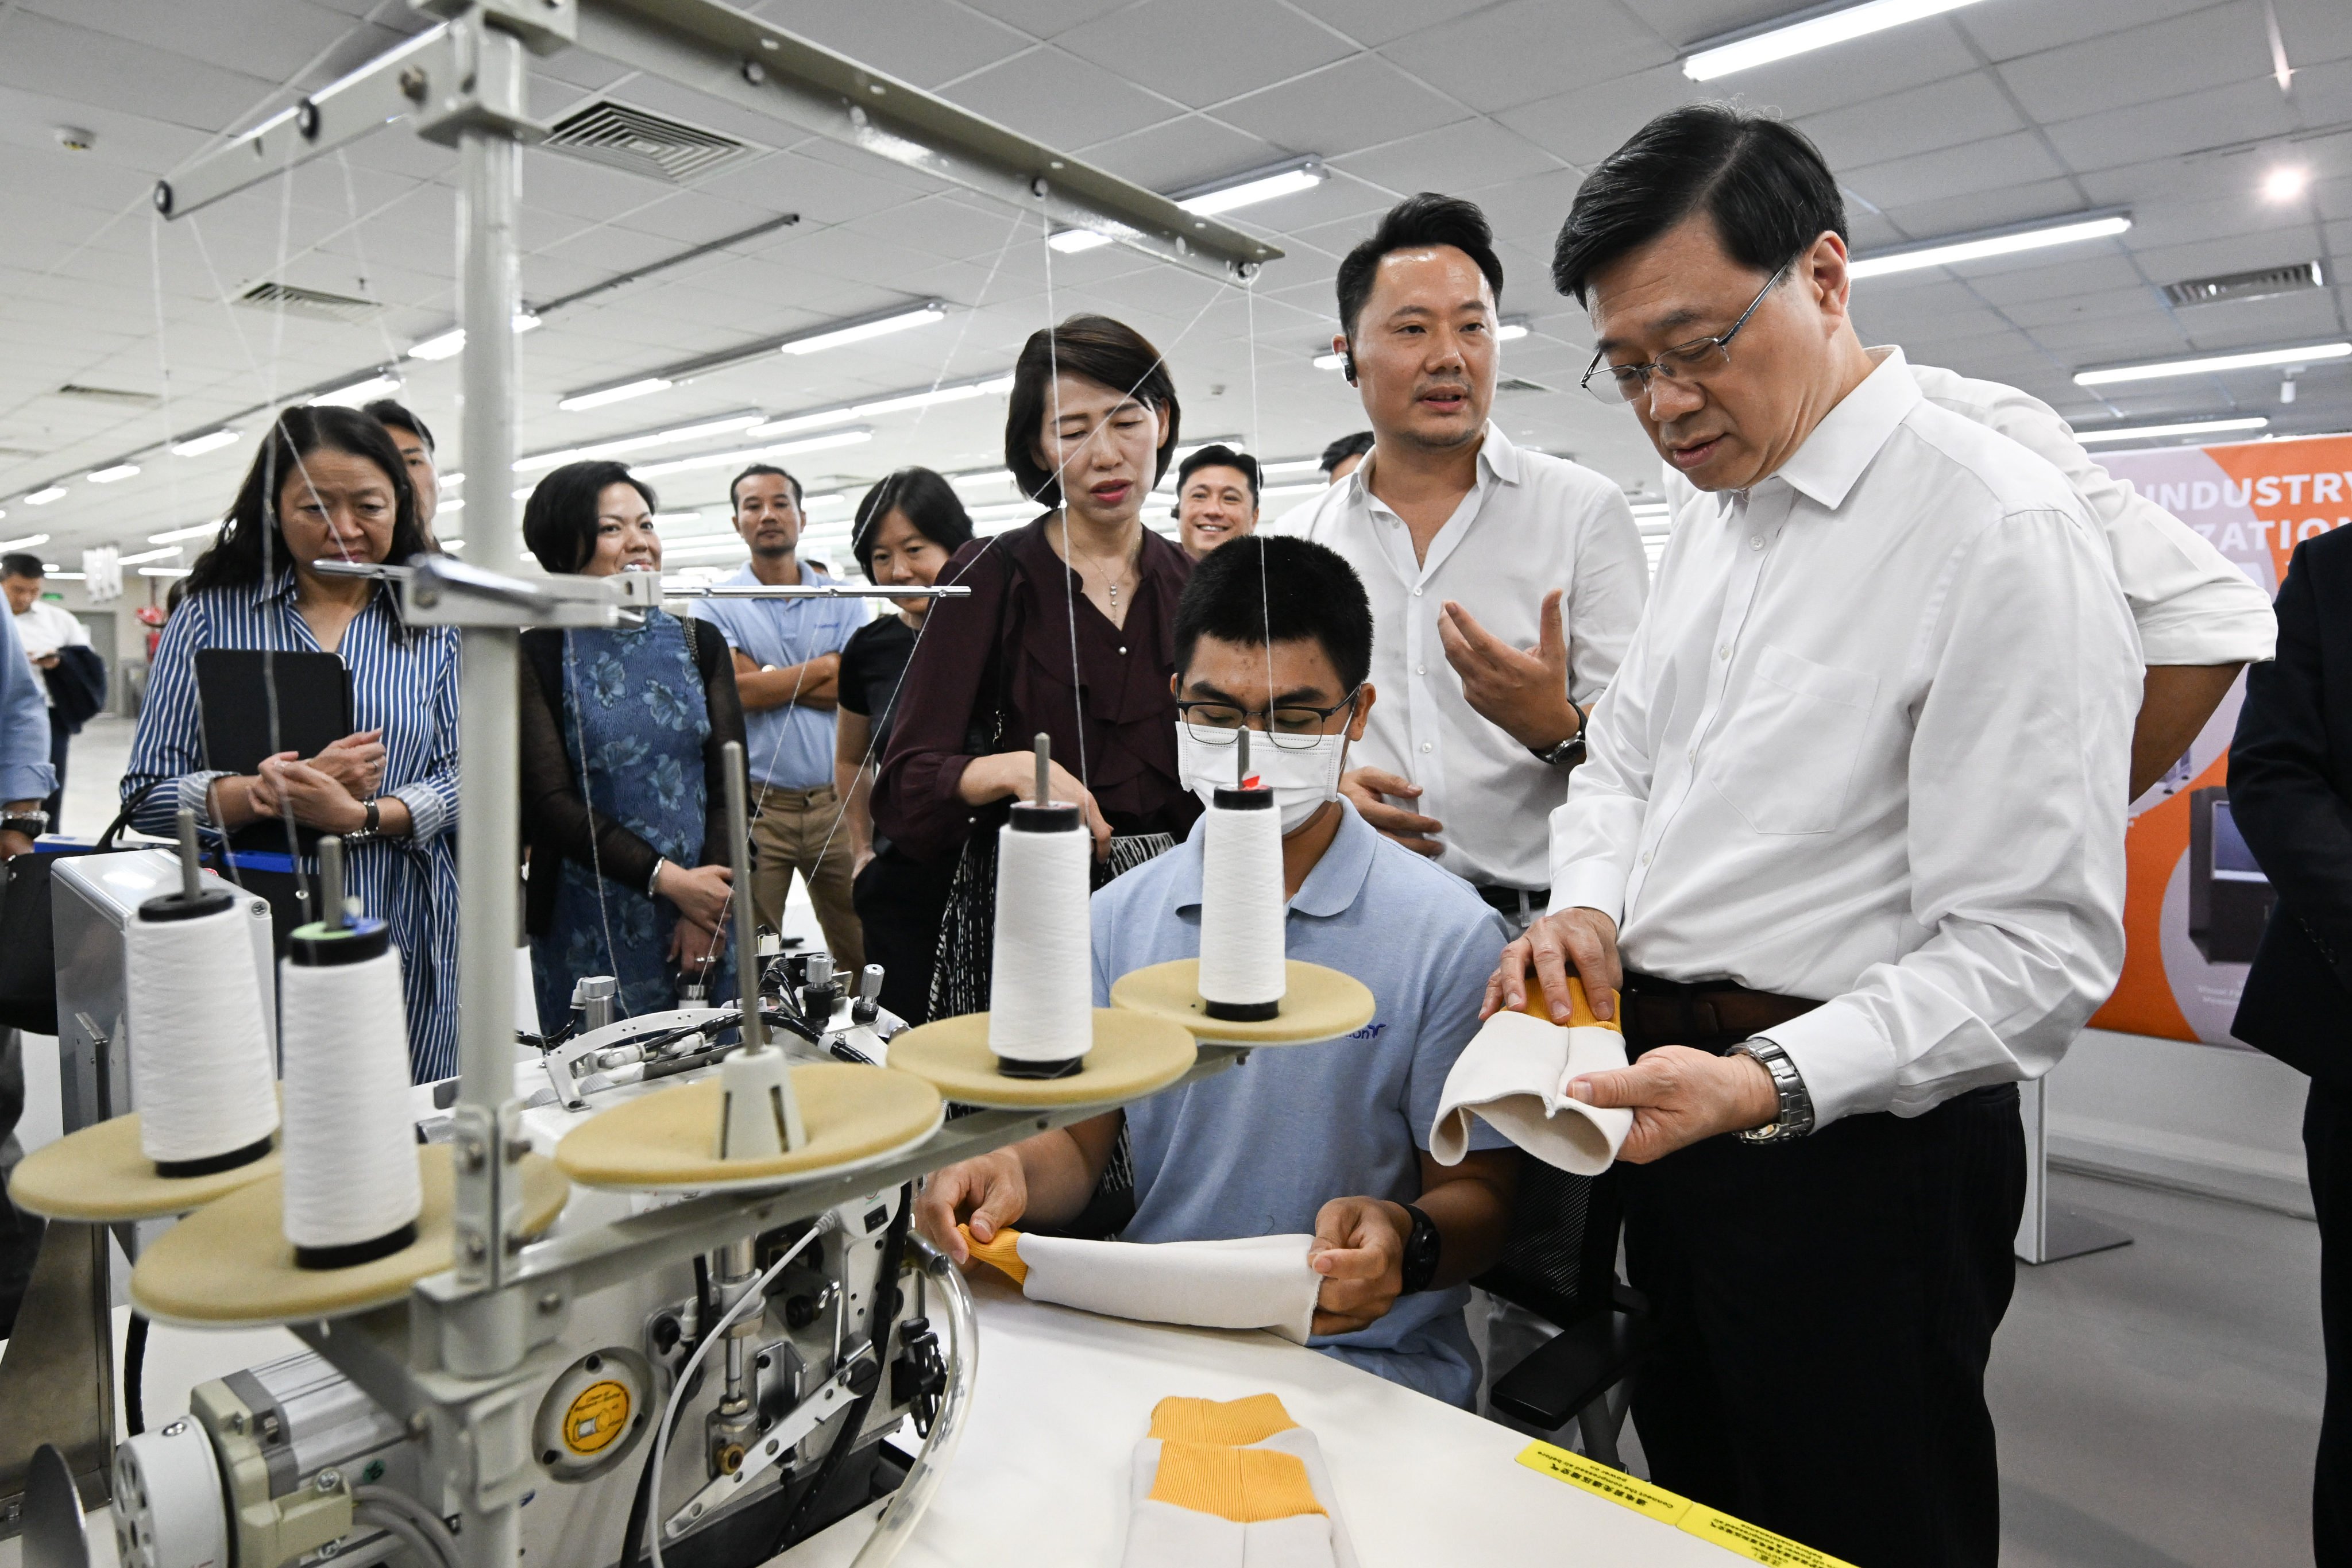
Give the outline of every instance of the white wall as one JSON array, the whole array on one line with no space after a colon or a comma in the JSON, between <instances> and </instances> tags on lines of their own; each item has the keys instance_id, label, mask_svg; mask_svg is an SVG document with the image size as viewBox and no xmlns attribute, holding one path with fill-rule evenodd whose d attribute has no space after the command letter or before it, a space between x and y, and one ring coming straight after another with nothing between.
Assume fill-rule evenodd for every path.
<instances>
[{"instance_id":1,"label":"white wall","mask_svg":"<svg viewBox=\"0 0 2352 1568\"><path fill-rule=\"evenodd\" d=\"M2049 1151L2053 1165L2236 1200L2306 1217L2313 1214L2301 1141L2302 1116L2308 1079L2273 1058L2252 1051L2088 1029L2049 1078Z\"/></svg>"}]
</instances>

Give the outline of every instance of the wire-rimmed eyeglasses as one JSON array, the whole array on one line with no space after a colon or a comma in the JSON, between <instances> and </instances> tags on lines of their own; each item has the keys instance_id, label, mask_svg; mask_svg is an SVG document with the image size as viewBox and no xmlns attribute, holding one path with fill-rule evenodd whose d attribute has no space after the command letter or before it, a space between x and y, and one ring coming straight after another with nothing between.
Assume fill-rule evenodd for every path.
<instances>
[{"instance_id":1,"label":"wire-rimmed eyeglasses","mask_svg":"<svg viewBox=\"0 0 2352 1568\"><path fill-rule=\"evenodd\" d=\"M1334 715L1352 708L1361 689L1360 685L1328 709L1289 703L1265 710L1250 710L1217 699L1177 701L1178 717L1202 742L1213 745L1232 745L1244 728L1255 729L1278 749L1308 750L1327 733L1326 727Z\"/></svg>"},{"instance_id":2,"label":"wire-rimmed eyeglasses","mask_svg":"<svg viewBox=\"0 0 2352 1568\"><path fill-rule=\"evenodd\" d=\"M1656 361L1629 365L1602 365L1599 353L1579 384L1604 404L1633 403L1649 392L1652 376L1663 376L1671 382L1701 382L1728 363L1728 346L1767 297L1780 282L1793 261L1779 268L1729 329L1718 336L1703 337L1663 351Z\"/></svg>"}]
</instances>

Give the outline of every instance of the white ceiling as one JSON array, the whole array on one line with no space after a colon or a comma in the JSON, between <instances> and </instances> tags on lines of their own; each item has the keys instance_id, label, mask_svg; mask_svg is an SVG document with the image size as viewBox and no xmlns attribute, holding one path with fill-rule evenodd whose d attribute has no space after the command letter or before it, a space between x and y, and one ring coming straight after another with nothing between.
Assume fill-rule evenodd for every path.
<instances>
[{"instance_id":1,"label":"white ceiling","mask_svg":"<svg viewBox=\"0 0 2352 1568\"><path fill-rule=\"evenodd\" d=\"M1819 140L1847 187L1859 250L2093 208L2128 206L2136 223L2123 237L1858 285L1864 332L1932 362L2026 386L2084 425L2261 411L2283 432L2352 428L2352 367L2314 369L2283 408L2274 371L2084 391L2070 377L2081 366L2347 335L2340 258L2352 259L2352 4L2274 0L2292 88L2275 82L2263 0L1996 0L1706 86L1686 81L1676 62L1693 43L1788 12L1788 0L767 0L760 15L1143 184L1171 191L1301 153L1321 153L1333 176L1317 189L1231 215L1286 249L1250 295L1113 247L1073 257L1045 252L1033 217L578 52L534 63L533 110L552 119L601 95L749 140L767 151L685 188L541 151L526 154L524 296L542 301L791 211L802 221L559 312L520 342L526 452L756 407L781 414L1003 369L1031 330L1079 308L1122 315L1158 342L1174 368L1189 435L1244 437L1268 458L1305 456L1363 421L1348 387L1307 363L1332 330L1335 261L1400 195L1432 187L1479 200L1496 224L1508 281L1503 305L1535 329L1505 351L1506 371L1552 390L1503 395L1496 416L1515 438L1580 457L1631 488L1656 479L1632 418L1573 391L1591 350L1584 314L1548 286L1549 245L1584 172L1652 113L1709 95L1784 112ZM46 531L51 560L218 515L252 443L198 458L145 458L138 478L100 488L79 480L89 468L286 392L388 361L455 319L454 157L395 126L277 183L168 226L151 216L152 181L418 27L405 0L0 0L0 538ZM815 356L769 356L660 395L580 415L556 411L557 396L732 345L932 296L952 307L941 324ZM1001 462L1001 402L878 416L870 443L809 456L810 489L856 489L902 462L965 470ZM2179 279L2318 258L2332 287L2280 300L2173 310L2158 289ZM224 303L266 278L385 302L373 321L344 326ZM460 466L454 362L406 364L408 400ZM665 508L721 501L724 469L669 479ZM2283 163L2311 171L2306 195L2272 204L2260 182ZM67 383L146 395L146 405L58 395ZM68 497L36 509L16 498L60 477ZM90 152L60 147L60 125L96 132Z\"/></svg>"}]
</instances>

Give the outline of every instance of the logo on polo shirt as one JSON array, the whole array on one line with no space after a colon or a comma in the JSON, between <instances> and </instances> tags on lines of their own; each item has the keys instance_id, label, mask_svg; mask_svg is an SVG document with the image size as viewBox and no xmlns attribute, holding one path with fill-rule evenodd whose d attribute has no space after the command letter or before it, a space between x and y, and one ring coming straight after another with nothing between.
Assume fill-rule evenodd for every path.
<instances>
[{"instance_id":1,"label":"logo on polo shirt","mask_svg":"<svg viewBox=\"0 0 2352 1568\"><path fill-rule=\"evenodd\" d=\"M1378 1037L1386 1030L1387 1024L1377 1020L1355 1032L1347 1037L1355 1040L1370 1040Z\"/></svg>"}]
</instances>

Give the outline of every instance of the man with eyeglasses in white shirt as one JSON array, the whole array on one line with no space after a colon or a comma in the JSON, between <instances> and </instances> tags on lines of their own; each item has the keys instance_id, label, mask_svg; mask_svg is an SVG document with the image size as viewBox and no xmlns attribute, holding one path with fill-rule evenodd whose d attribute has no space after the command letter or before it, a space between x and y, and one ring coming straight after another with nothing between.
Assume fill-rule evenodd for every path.
<instances>
[{"instance_id":1,"label":"man with eyeglasses in white shirt","mask_svg":"<svg viewBox=\"0 0 2352 1568\"><path fill-rule=\"evenodd\" d=\"M1660 1343L1636 1388L1633 1415L1658 1483L1856 1563L1990 1565L1999 1558L1999 1473L1982 1373L2011 1289L2025 1168L2015 1084L2051 1068L2121 972L2126 771L2142 675L2138 639L2103 534L2060 471L2019 444L1927 400L1899 351L1867 351L1852 327L1843 198L1815 148L1789 126L1711 104L1661 115L1599 166L1580 191L1555 252L1555 284L1589 306L1601 349L1587 384L1629 404L1663 458L1704 492L1666 547L1651 609L1591 721L1588 758L1551 824L1551 913L1503 953L1487 1006L1516 1005L1534 973L1555 1016L1566 1017L1570 970L1622 1017L1633 1066L1575 1081L1577 1099L1635 1111L1622 1153L1629 1275L1652 1301Z\"/></svg>"},{"instance_id":2,"label":"man with eyeglasses in white shirt","mask_svg":"<svg viewBox=\"0 0 2352 1568\"><path fill-rule=\"evenodd\" d=\"M1327 545L1349 562L1368 588L1377 629L1372 678L1386 695L1341 788L1370 826L1467 879L1517 930L1543 910L1549 883L1541 827L1583 753L1584 711L1614 675L1648 594L1647 561L1627 500L1615 483L1580 464L1517 447L1488 417L1498 374L1496 313L1503 279L1486 220L1474 203L1425 192L1399 204L1343 260L1336 278L1344 374L1360 391L1374 442L1357 469L1283 519L1278 531Z\"/></svg>"}]
</instances>

